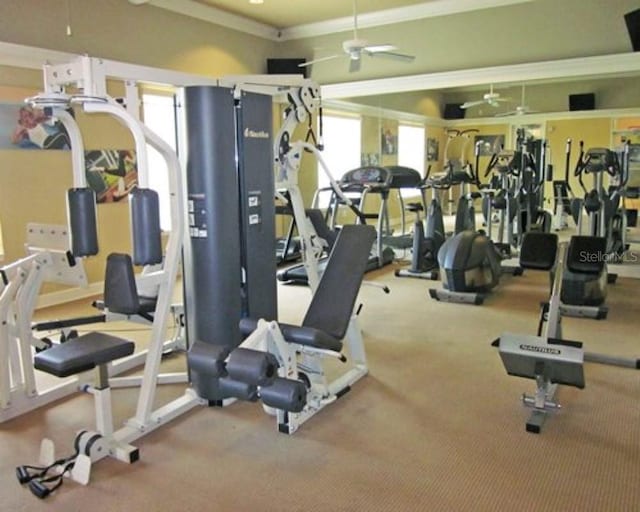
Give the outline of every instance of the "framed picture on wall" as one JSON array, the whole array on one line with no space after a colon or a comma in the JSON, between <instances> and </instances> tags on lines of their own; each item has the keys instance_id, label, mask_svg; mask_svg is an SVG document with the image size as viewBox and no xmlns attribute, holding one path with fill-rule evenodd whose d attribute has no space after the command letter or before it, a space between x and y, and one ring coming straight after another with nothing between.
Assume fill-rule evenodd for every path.
<instances>
[{"instance_id":1,"label":"framed picture on wall","mask_svg":"<svg viewBox=\"0 0 640 512\"><path fill-rule=\"evenodd\" d=\"M69 137L62 123L49 116L41 109L18 103L0 103L0 149L47 149L70 150L70 144Z\"/></svg>"},{"instance_id":2,"label":"framed picture on wall","mask_svg":"<svg viewBox=\"0 0 640 512\"><path fill-rule=\"evenodd\" d=\"M427 138L426 145L426 157L427 161L437 161L439 158L439 143L438 139L434 138Z\"/></svg>"},{"instance_id":3,"label":"framed picture on wall","mask_svg":"<svg viewBox=\"0 0 640 512\"><path fill-rule=\"evenodd\" d=\"M489 156L493 154L497 153L501 151L505 144L505 139L504 135L476 135L474 141L474 146L480 142L479 151L480 156Z\"/></svg>"},{"instance_id":4,"label":"framed picture on wall","mask_svg":"<svg viewBox=\"0 0 640 512\"><path fill-rule=\"evenodd\" d=\"M393 155L397 154L397 134L393 132L390 128L383 127L381 130L381 153L384 155Z\"/></svg>"},{"instance_id":5,"label":"framed picture on wall","mask_svg":"<svg viewBox=\"0 0 640 512\"><path fill-rule=\"evenodd\" d=\"M95 192L98 203L106 203L119 201L127 196L131 189L137 185L137 164L134 150L91 150L85 152L85 166L87 182Z\"/></svg>"}]
</instances>

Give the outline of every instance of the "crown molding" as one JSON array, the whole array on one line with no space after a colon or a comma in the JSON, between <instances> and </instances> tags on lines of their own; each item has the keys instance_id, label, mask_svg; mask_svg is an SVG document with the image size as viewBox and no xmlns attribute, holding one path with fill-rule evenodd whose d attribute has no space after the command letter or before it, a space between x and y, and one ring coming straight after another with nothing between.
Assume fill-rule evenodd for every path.
<instances>
[{"instance_id":1,"label":"crown molding","mask_svg":"<svg viewBox=\"0 0 640 512\"><path fill-rule=\"evenodd\" d=\"M321 86L322 97L326 99L365 96L414 91L488 84L519 83L525 81L540 81L569 80L587 77L621 76L625 74L640 74L640 52L627 53L566 59L462 70L396 77L330 84Z\"/></svg>"},{"instance_id":2,"label":"crown molding","mask_svg":"<svg viewBox=\"0 0 640 512\"><path fill-rule=\"evenodd\" d=\"M183 15L206 21L210 23L223 26L238 31L278 42L280 33L278 29L269 25L257 22L245 17L233 14L215 7L207 6L193 0L150 0L145 4L150 5Z\"/></svg>"},{"instance_id":3,"label":"crown molding","mask_svg":"<svg viewBox=\"0 0 640 512\"><path fill-rule=\"evenodd\" d=\"M428 2L402 7L388 9L367 13L358 14L358 28L366 28L413 21L420 19L461 13L491 8L501 7L530 2L535 0L435 0ZM315 23L311 23L287 28L281 30L279 40L285 41L354 30L354 16L349 16Z\"/></svg>"},{"instance_id":4,"label":"crown molding","mask_svg":"<svg viewBox=\"0 0 640 512\"><path fill-rule=\"evenodd\" d=\"M458 120L449 120L446 126L455 127L495 125L500 125L504 124L515 125L540 124L551 121L579 119L612 118L637 117L640 113L640 108L624 108L620 109L603 109L583 111L569 111L543 112L520 115L516 115L497 117L493 116L489 117L467 118Z\"/></svg>"},{"instance_id":5,"label":"crown molding","mask_svg":"<svg viewBox=\"0 0 640 512\"><path fill-rule=\"evenodd\" d=\"M246 17L230 13L215 7L205 5L193 0L128 0L135 5L150 5L180 14L274 41L284 41L353 30L353 17L349 16L315 23L304 24L287 28L280 28L254 21ZM433 0L428 2L402 7L387 9L358 15L358 27L363 28L413 21L419 19L455 14L483 9L504 7L510 5L531 2L536 0Z\"/></svg>"}]
</instances>

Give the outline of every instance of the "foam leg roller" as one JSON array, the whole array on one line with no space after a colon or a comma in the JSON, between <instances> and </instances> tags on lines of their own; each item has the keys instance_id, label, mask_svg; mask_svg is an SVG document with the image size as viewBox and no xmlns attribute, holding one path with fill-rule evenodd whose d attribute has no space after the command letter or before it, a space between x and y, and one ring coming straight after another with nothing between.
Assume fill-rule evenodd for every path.
<instances>
[{"instance_id":1,"label":"foam leg roller","mask_svg":"<svg viewBox=\"0 0 640 512\"><path fill-rule=\"evenodd\" d=\"M260 397L263 403L268 406L294 413L301 412L306 404L307 392L305 384L301 381L277 377L270 386L260 387Z\"/></svg>"},{"instance_id":2,"label":"foam leg roller","mask_svg":"<svg viewBox=\"0 0 640 512\"><path fill-rule=\"evenodd\" d=\"M162 251L159 204L159 199L156 190L136 188L132 190L130 197L131 219L133 246L133 260L135 265L152 265L161 263L163 258Z\"/></svg>"},{"instance_id":3,"label":"foam leg roller","mask_svg":"<svg viewBox=\"0 0 640 512\"><path fill-rule=\"evenodd\" d=\"M233 397L245 401L249 401L253 402L258 400L258 391L256 386L243 382L237 381L227 377L219 378L219 388L224 397Z\"/></svg>"},{"instance_id":4,"label":"foam leg roller","mask_svg":"<svg viewBox=\"0 0 640 512\"><path fill-rule=\"evenodd\" d=\"M74 257L82 257L94 255L98 253L97 221L95 192L89 188L76 188L67 190L67 210L71 243L71 250Z\"/></svg>"},{"instance_id":5,"label":"foam leg roller","mask_svg":"<svg viewBox=\"0 0 640 512\"><path fill-rule=\"evenodd\" d=\"M230 378L253 385L263 386L267 386L274 380L277 375L278 362L274 355L266 352L243 348L237 348L231 352L227 362L226 368Z\"/></svg>"},{"instance_id":6,"label":"foam leg roller","mask_svg":"<svg viewBox=\"0 0 640 512\"><path fill-rule=\"evenodd\" d=\"M189 350L187 358L191 370L210 377L222 377L226 376L225 360L230 352L227 347L199 341L196 341Z\"/></svg>"}]
</instances>

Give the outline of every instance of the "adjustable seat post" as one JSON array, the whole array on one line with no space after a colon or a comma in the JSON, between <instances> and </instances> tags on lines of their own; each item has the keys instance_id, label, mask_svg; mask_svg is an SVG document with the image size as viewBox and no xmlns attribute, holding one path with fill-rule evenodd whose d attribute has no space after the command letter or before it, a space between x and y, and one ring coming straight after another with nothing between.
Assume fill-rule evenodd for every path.
<instances>
[{"instance_id":1,"label":"adjustable seat post","mask_svg":"<svg viewBox=\"0 0 640 512\"><path fill-rule=\"evenodd\" d=\"M113 433L113 420L112 413L111 390L109 383L108 369L107 364L101 364L96 366L95 371L95 385L87 390L94 396L94 403L96 418L96 430L104 436L109 435Z\"/></svg>"}]
</instances>

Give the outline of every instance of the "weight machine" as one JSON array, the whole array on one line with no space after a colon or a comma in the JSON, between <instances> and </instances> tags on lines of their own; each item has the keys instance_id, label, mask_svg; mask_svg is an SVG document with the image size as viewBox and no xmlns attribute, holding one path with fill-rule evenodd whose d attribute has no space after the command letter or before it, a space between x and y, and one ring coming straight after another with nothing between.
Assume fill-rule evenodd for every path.
<instances>
[{"instance_id":1,"label":"weight machine","mask_svg":"<svg viewBox=\"0 0 640 512\"><path fill-rule=\"evenodd\" d=\"M227 165L223 148L229 145L224 139L226 126L213 120L225 117L229 106L226 91L207 87L188 88L186 92L187 121L195 135L190 137L188 191L198 215L189 232L199 231L207 223L208 242L192 235L185 268L187 316L191 339L195 339L188 356L194 388L199 396L212 405L224 405L234 400L261 401L266 411L275 414L279 432L292 434L307 420L349 390L350 386L368 373L363 342L354 307L375 233L372 227L361 225L344 226L335 239L328 261L321 272L319 259L326 247L314 220L321 213L317 210L305 210L298 184L298 172L305 149L316 156L337 195L358 214L357 209L335 182L315 145L303 140L292 141L292 133L297 124L307 121L320 102L316 85L307 83L288 89L284 123L274 140L273 151L276 168L275 183L269 180L273 173L259 167L268 161L271 98L261 95L242 94L236 124L243 136L237 180L215 170ZM287 192L299 231L304 263L313 297L301 327L277 321L275 267L261 255L273 253L272 206L258 200L274 189ZM203 158L201 138L220 142L215 161ZM345 368L336 379L325 368L325 359L341 361ZM225 319L212 318L211 311L224 309ZM205 186L201 181L203 174L216 182ZM225 247L208 240L225 239ZM350 358L342 353L343 339ZM264 137L246 137L252 131ZM243 276L240 280L228 279L233 275ZM208 302L201 302L206 294Z\"/></svg>"},{"instance_id":2,"label":"weight machine","mask_svg":"<svg viewBox=\"0 0 640 512\"><path fill-rule=\"evenodd\" d=\"M307 419L346 392L352 383L368 373L354 307L365 261L373 241L373 228L366 226L346 226L339 236L321 281L313 254L322 245L303 209L295 175L302 150L313 147L304 141L288 146L278 139L283 150L276 161L280 166L276 184L287 184L303 241L314 296L304 324L298 328L276 322L275 261L264 254L272 255L275 241L273 192L275 188L271 148L271 98L248 91L256 82L230 78L213 87L198 86L185 88L185 103L189 142L186 216L183 209L180 166L174 152L107 95L90 94L95 80L106 75L101 61L85 57L65 66L45 67L45 76L63 79L45 81L47 92L40 101L58 100L67 85L79 86L80 94L69 95L67 102L81 105L88 112L103 112L113 115L133 132L141 168L146 165L145 141L159 149L169 166L172 200L172 227L161 270L145 275L144 282L158 286L158 297L135 415L118 430L113 427L107 365L132 353L133 343L98 331L86 334L35 355L35 368L63 378L96 368L95 384L85 389L95 397L96 427L75 436L75 455L57 459L52 441L42 441L40 470L27 465L17 468L17 479L42 499L58 487L66 475L86 485L92 464L107 456L132 464L140 455L133 442L198 405L227 405L238 399L261 399L269 412L275 412L281 432L292 433ZM153 410L163 348L162 335L165 328L182 244L183 220L188 222L189 243L184 246L185 303L187 338L194 341L188 354L192 386L180 397ZM134 275L133 264L157 264L157 247L149 237L158 225L157 204L151 199L132 210L134 235L140 228L147 236L134 245L134 255L114 254L108 256L104 303L116 303L121 311L132 313L139 307L138 284L142 278ZM353 368L333 382L324 374L322 358L347 360L341 351L343 337L350 349ZM302 102L293 101L290 116L304 118ZM236 172L208 173L213 164ZM308 91L294 88L291 97L302 99ZM215 180L228 180L226 188L213 186ZM226 234L224 247L214 237ZM84 222L81 226L91 235L93 231ZM295 127L293 119L282 133ZM231 203L238 215L227 209ZM283 90L268 83L272 90Z\"/></svg>"},{"instance_id":3,"label":"weight machine","mask_svg":"<svg viewBox=\"0 0 640 512\"><path fill-rule=\"evenodd\" d=\"M96 429L83 431L75 439L76 452L72 457L57 459L52 441L44 440L41 446L41 464L47 471L34 473L25 466L17 468L18 477L37 497L44 498L68 476L81 483L88 483L92 463L109 456L128 462L138 460L138 450L130 443L200 403L199 398L189 394L153 411L156 387L159 383L159 367L165 347L165 335L182 247L184 219L179 162L174 151L106 92L107 65L103 60L81 57L68 64L44 66L45 92L29 100L33 104L53 110L58 115L71 105L80 107L88 114L100 113L112 116L130 130L133 136L138 159L139 187L131 193L131 211L134 258L109 255L105 280L105 303L121 302L119 310L126 314L135 314L139 305L138 289L156 288L158 292L139 391L136 413L121 429L115 430L112 422L108 364L133 354L134 343L99 332L90 332L36 354L34 358L35 368L62 378L81 375L94 368L97 372L94 384L82 387L95 396ZM74 183L82 185L68 192L71 251L75 256L95 255L98 251L95 221L95 194L85 185L82 145L72 139ZM168 164L172 229L168 236L164 254L161 246L157 195L148 188L146 143L159 151ZM134 264L152 266L161 264L160 268L135 277L133 271ZM46 484L57 478L53 488ZM78 92L66 92L77 88Z\"/></svg>"}]
</instances>

